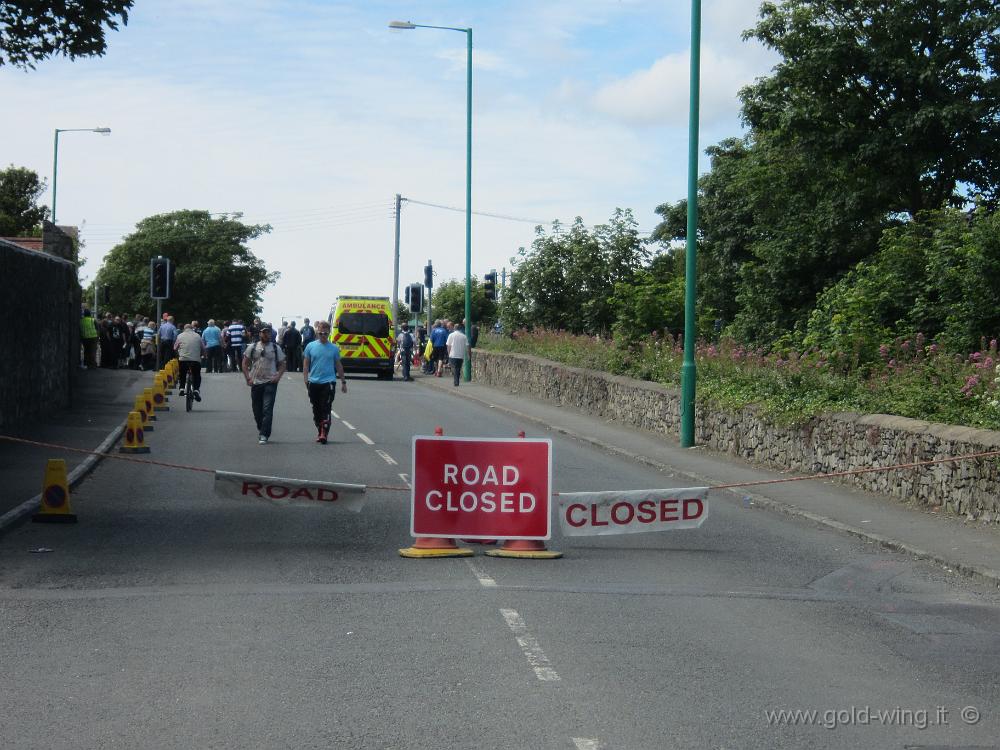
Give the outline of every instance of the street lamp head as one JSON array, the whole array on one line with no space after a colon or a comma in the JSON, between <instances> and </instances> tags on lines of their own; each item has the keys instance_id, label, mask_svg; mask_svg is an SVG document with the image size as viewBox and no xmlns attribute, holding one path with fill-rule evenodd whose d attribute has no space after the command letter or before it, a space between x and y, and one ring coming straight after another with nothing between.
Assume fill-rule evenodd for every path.
<instances>
[{"instance_id":1,"label":"street lamp head","mask_svg":"<svg viewBox=\"0 0 1000 750\"><path fill-rule=\"evenodd\" d=\"M411 30L417 27L411 22L393 21L389 23L389 29L404 30Z\"/></svg>"},{"instance_id":2,"label":"street lamp head","mask_svg":"<svg viewBox=\"0 0 1000 750\"><path fill-rule=\"evenodd\" d=\"M94 128L92 132L98 133L104 135L108 135L111 133L111 129L107 127Z\"/></svg>"}]
</instances>

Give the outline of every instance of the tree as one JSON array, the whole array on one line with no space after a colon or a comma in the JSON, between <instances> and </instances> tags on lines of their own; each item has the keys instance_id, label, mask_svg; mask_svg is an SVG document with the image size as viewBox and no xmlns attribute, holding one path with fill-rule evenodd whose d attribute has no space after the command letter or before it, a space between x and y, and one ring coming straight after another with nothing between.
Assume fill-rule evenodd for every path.
<instances>
[{"instance_id":1,"label":"tree","mask_svg":"<svg viewBox=\"0 0 1000 750\"><path fill-rule=\"evenodd\" d=\"M794 144L806 160L842 173L852 192L864 192L873 213L905 212L914 217L919 211L964 202L961 186L993 203L1000 197L1000 161L997 148L1000 136L1000 6L993 0L787 0L762 3L759 23L743 37L755 38L783 56L773 73L742 90L743 119L756 134L767 133L782 145Z\"/></svg>"},{"instance_id":2,"label":"tree","mask_svg":"<svg viewBox=\"0 0 1000 750\"><path fill-rule=\"evenodd\" d=\"M72 59L79 57L101 56L106 52L105 26L114 31L128 22L128 12L135 0L62 0L58 2L39 0L19 0L15 2L0 1L0 66L7 64L27 70L35 67L34 63L53 55L61 54Z\"/></svg>"},{"instance_id":3,"label":"tree","mask_svg":"<svg viewBox=\"0 0 1000 750\"><path fill-rule=\"evenodd\" d=\"M263 264L244 244L271 230L269 225L246 225L237 220L226 217L215 219L206 211L187 210L149 217L139 222L135 231L110 251L98 274L101 284L112 287L110 307L126 313L141 312L152 314L156 305L149 295L149 261L156 256L168 257L176 267L168 309L179 321L234 318L248 320L258 313L264 289L279 278L279 272L268 272Z\"/></svg>"},{"instance_id":4,"label":"tree","mask_svg":"<svg viewBox=\"0 0 1000 750\"><path fill-rule=\"evenodd\" d=\"M465 280L449 280L436 286L433 291L432 303L433 307L432 312L434 319L448 319L457 323L465 319ZM473 277L471 285L471 310L473 318L473 323L483 329L492 325L496 318L496 303L487 298L478 277Z\"/></svg>"},{"instance_id":5,"label":"tree","mask_svg":"<svg viewBox=\"0 0 1000 750\"><path fill-rule=\"evenodd\" d=\"M47 206L39 206L37 201L46 188L45 181L40 179L37 173L26 168L11 165L6 169L0 171L0 236L21 236L31 234L49 214Z\"/></svg>"}]
</instances>

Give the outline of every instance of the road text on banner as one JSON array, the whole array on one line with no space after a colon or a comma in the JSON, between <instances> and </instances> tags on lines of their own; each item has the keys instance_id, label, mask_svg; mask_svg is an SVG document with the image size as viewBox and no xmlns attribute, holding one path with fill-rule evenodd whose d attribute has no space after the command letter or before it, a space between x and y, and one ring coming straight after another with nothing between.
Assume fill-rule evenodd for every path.
<instances>
[{"instance_id":1,"label":"road text on banner","mask_svg":"<svg viewBox=\"0 0 1000 750\"><path fill-rule=\"evenodd\" d=\"M597 536L699 528L708 514L707 487L679 489L566 493L559 494L561 528L565 536Z\"/></svg>"},{"instance_id":2,"label":"road text on banner","mask_svg":"<svg viewBox=\"0 0 1000 750\"><path fill-rule=\"evenodd\" d=\"M480 539L548 540L551 536L550 506L551 484L551 441L547 439L512 439L413 437L413 477L411 499L411 534L416 537Z\"/></svg>"},{"instance_id":3,"label":"road text on banner","mask_svg":"<svg viewBox=\"0 0 1000 750\"><path fill-rule=\"evenodd\" d=\"M263 500L279 505L313 506L318 505L329 505L359 513L365 505L365 485L323 482L216 471L214 484L215 494L221 497L240 500Z\"/></svg>"}]
</instances>

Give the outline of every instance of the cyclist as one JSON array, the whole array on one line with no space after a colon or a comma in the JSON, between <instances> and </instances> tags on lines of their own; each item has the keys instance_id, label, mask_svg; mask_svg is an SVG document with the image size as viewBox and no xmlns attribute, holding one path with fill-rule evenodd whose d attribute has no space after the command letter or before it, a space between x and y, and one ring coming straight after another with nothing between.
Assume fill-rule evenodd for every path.
<instances>
[{"instance_id":1,"label":"cyclist","mask_svg":"<svg viewBox=\"0 0 1000 750\"><path fill-rule=\"evenodd\" d=\"M182 393L185 387L187 375L190 371L194 400L201 402L200 390L201 380L201 361L207 351L202 337L196 332L191 324L185 324L182 333L178 335L173 348L177 353L179 360L179 388Z\"/></svg>"}]
</instances>

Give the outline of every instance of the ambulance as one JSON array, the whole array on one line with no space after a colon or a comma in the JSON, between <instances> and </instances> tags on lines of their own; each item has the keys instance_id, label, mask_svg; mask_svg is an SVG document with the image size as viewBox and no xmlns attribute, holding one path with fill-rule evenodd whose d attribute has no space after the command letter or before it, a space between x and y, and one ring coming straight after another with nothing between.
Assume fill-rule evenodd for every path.
<instances>
[{"instance_id":1,"label":"ambulance","mask_svg":"<svg viewBox=\"0 0 1000 750\"><path fill-rule=\"evenodd\" d=\"M340 347L342 366L347 373L375 373L379 379L393 379L395 334L389 297L355 296L339 296L329 318L332 328L330 339Z\"/></svg>"}]
</instances>

